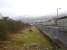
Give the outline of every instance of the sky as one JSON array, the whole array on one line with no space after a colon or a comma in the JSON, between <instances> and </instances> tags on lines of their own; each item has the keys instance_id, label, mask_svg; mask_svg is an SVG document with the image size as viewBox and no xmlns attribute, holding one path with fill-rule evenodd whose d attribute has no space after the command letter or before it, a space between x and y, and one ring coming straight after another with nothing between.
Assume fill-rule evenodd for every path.
<instances>
[{"instance_id":1,"label":"sky","mask_svg":"<svg viewBox=\"0 0 67 50\"><path fill-rule=\"evenodd\" d=\"M57 8L62 8L58 10L59 15L60 14L65 14L63 13L67 12L67 0L0 0L0 13L1 13L6 16L31 16L29 17L34 16L43 16L53 14L55 14L56 16L57 12Z\"/></svg>"}]
</instances>

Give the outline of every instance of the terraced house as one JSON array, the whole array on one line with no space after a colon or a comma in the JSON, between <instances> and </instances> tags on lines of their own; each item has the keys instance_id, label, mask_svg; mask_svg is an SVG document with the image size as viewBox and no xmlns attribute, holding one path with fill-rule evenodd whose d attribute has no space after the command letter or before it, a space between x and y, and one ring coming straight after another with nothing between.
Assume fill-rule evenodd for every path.
<instances>
[{"instance_id":1,"label":"terraced house","mask_svg":"<svg viewBox=\"0 0 67 50\"><path fill-rule=\"evenodd\" d=\"M64 46L67 47L67 16L63 16L65 17L57 18L57 27L59 27L59 31L58 29L59 32L58 35L59 39L63 42Z\"/></svg>"},{"instance_id":2,"label":"terraced house","mask_svg":"<svg viewBox=\"0 0 67 50\"><path fill-rule=\"evenodd\" d=\"M52 39L57 45L58 43L58 46L62 47L67 48L67 16L63 16L65 17L56 18L56 20L52 19L45 22L44 21L45 24L40 25L40 30L43 30L41 31L46 32L46 35Z\"/></svg>"},{"instance_id":3,"label":"terraced house","mask_svg":"<svg viewBox=\"0 0 67 50\"><path fill-rule=\"evenodd\" d=\"M48 23L50 22L50 24L47 24L51 26L49 27L50 29L47 30L50 30L52 39L54 36L55 42L57 42L58 44L60 44L60 42L63 44L64 47L67 47L67 16L61 17L60 18L56 18L56 21L55 20L51 20L51 22L49 20ZM56 25L55 25L56 24ZM52 26L51 25L52 25Z\"/></svg>"}]
</instances>

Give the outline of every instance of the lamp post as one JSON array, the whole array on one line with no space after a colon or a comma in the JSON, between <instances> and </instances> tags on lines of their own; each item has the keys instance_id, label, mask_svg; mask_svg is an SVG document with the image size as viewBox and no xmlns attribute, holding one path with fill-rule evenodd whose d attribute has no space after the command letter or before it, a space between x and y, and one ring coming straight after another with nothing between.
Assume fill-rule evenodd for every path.
<instances>
[{"instance_id":1,"label":"lamp post","mask_svg":"<svg viewBox=\"0 0 67 50\"><path fill-rule=\"evenodd\" d=\"M57 8L57 18L58 16L58 11L62 8Z\"/></svg>"},{"instance_id":2,"label":"lamp post","mask_svg":"<svg viewBox=\"0 0 67 50\"><path fill-rule=\"evenodd\" d=\"M61 8L57 8L57 17L59 17L58 14L60 13L58 13ZM57 19L56 17L55 21L56 27L57 25Z\"/></svg>"}]
</instances>

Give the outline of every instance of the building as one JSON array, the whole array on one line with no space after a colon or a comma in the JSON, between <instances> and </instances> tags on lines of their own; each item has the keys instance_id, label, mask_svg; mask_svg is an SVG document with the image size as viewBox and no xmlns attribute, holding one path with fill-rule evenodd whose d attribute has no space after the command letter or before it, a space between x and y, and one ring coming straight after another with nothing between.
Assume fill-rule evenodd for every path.
<instances>
[{"instance_id":1,"label":"building","mask_svg":"<svg viewBox=\"0 0 67 50\"><path fill-rule=\"evenodd\" d=\"M54 19L46 21L47 22L43 22L46 24L39 26L40 28L40 30L44 31L42 32L47 32L45 34L58 44L61 46L65 46L63 47L67 48L67 16L63 16L65 17L56 18L56 23L55 22L55 20ZM63 45L61 45L62 42ZM56 24L57 24L58 25L54 25ZM61 42L61 43L60 44L60 42Z\"/></svg>"}]
</instances>

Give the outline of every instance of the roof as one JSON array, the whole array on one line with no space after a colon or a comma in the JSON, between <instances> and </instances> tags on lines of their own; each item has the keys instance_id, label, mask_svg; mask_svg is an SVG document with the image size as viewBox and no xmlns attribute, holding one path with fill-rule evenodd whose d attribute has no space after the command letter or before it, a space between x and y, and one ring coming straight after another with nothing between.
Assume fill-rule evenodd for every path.
<instances>
[{"instance_id":1,"label":"roof","mask_svg":"<svg viewBox=\"0 0 67 50\"><path fill-rule=\"evenodd\" d=\"M62 17L56 19L59 20L67 18L67 16Z\"/></svg>"}]
</instances>

